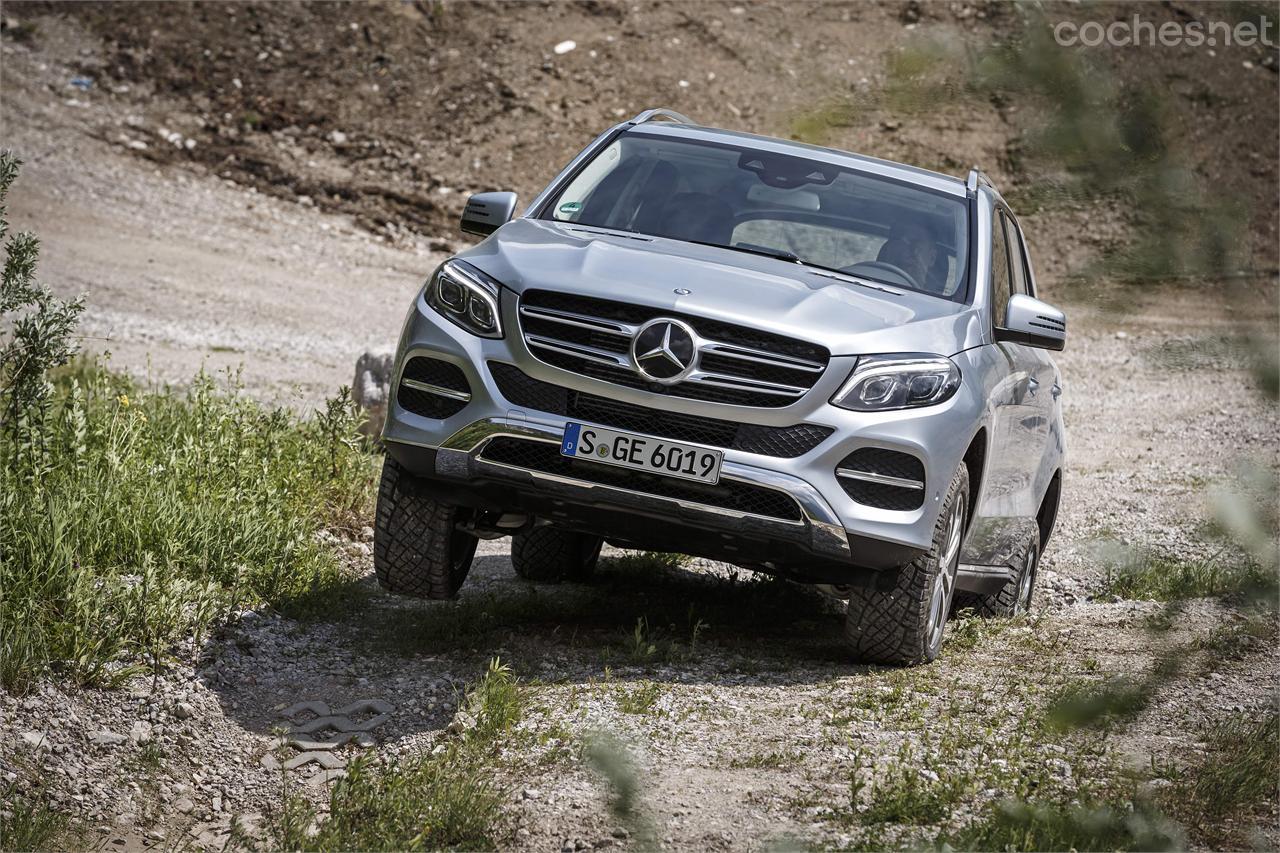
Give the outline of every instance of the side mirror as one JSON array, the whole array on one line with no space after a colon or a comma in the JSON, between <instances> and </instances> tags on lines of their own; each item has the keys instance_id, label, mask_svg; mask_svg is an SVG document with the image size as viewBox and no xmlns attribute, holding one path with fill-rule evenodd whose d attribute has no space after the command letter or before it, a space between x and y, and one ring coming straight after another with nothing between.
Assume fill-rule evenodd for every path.
<instances>
[{"instance_id":1,"label":"side mirror","mask_svg":"<svg viewBox=\"0 0 1280 853\"><path fill-rule=\"evenodd\" d=\"M996 340L1015 342L1038 348L1060 351L1064 349L1066 336L1066 320L1063 312L1049 304L1024 294L1015 294L1009 299L1004 323L995 329Z\"/></svg>"},{"instance_id":2,"label":"side mirror","mask_svg":"<svg viewBox=\"0 0 1280 853\"><path fill-rule=\"evenodd\" d=\"M460 227L463 232L483 236L487 236L511 219L514 214L517 198L516 192L487 192L470 195L462 214Z\"/></svg>"}]
</instances>

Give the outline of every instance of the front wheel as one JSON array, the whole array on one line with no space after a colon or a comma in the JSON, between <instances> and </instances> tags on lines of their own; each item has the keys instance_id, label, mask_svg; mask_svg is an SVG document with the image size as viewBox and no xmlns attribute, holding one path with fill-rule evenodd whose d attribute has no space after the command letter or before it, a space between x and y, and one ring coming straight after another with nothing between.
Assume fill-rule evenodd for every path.
<instances>
[{"instance_id":1,"label":"front wheel","mask_svg":"<svg viewBox=\"0 0 1280 853\"><path fill-rule=\"evenodd\" d=\"M969 498L968 471L962 465L953 479L935 525L933 540L929 551L898 569L894 587L887 589L852 587L845 622L845 638L857 658L866 662L901 665L929 662L937 657L954 592Z\"/></svg>"},{"instance_id":2,"label":"front wheel","mask_svg":"<svg viewBox=\"0 0 1280 853\"><path fill-rule=\"evenodd\" d=\"M374 543L374 565L379 584L391 593L430 599L445 599L455 596L469 572L477 546L477 538L458 529L475 511L437 501L422 494L415 488L416 478L388 455L384 462L377 503Z\"/></svg>"}]
</instances>

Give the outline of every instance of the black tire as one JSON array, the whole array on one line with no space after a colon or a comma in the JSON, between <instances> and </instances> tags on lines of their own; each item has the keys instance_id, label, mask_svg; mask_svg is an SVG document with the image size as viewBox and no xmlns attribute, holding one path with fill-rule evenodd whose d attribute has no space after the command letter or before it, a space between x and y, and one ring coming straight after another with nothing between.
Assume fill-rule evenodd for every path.
<instances>
[{"instance_id":1,"label":"black tire","mask_svg":"<svg viewBox=\"0 0 1280 853\"><path fill-rule=\"evenodd\" d=\"M388 455L384 462L377 503L374 543L374 565L379 584L391 593L430 599L446 599L455 596L469 572L477 545L476 537L458 530L458 524L469 519L474 511L434 500L420 493L415 487L415 477Z\"/></svg>"},{"instance_id":2,"label":"black tire","mask_svg":"<svg viewBox=\"0 0 1280 853\"><path fill-rule=\"evenodd\" d=\"M962 464L953 479L939 513L930 550L897 570L895 585L889 589L852 587L845 622L845 637L854 655L863 662L906 666L936 659L953 594L968 506L969 486L967 469Z\"/></svg>"},{"instance_id":3,"label":"black tire","mask_svg":"<svg viewBox=\"0 0 1280 853\"><path fill-rule=\"evenodd\" d=\"M971 608L977 616L988 618L1006 618L1026 613L1030 606L1037 578L1040 553L1040 540L1038 531L1028 537L1015 555L1014 563L1019 569L997 593L985 595L969 592L957 593L953 604L953 612Z\"/></svg>"},{"instance_id":4,"label":"black tire","mask_svg":"<svg viewBox=\"0 0 1280 853\"><path fill-rule=\"evenodd\" d=\"M543 525L513 536L512 561L517 576L529 581L544 583L585 580L594 572L603 543L600 537L560 529L552 526Z\"/></svg>"}]
</instances>

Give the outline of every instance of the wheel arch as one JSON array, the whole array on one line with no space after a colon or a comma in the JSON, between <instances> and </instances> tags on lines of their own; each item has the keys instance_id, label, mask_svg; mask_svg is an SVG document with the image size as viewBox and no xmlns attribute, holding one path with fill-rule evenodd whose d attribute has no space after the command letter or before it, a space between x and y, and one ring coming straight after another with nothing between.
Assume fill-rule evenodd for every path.
<instances>
[{"instance_id":1,"label":"wheel arch","mask_svg":"<svg viewBox=\"0 0 1280 853\"><path fill-rule=\"evenodd\" d=\"M1040 542L1041 554L1045 550L1055 526L1061 499L1061 489L1062 471L1059 467L1053 474L1042 498L1036 517L1037 524L1040 532Z\"/></svg>"},{"instance_id":2,"label":"wheel arch","mask_svg":"<svg viewBox=\"0 0 1280 853\"><path fill-rule=\"evenodd\" d=\"M968 469L969 485L969 504L965 521L965 527L966 533L969 528L980 500L988 450L988 440L987 427L984 425L978 429L972 438L961 462Z\"/></svg>"}]
</instances>

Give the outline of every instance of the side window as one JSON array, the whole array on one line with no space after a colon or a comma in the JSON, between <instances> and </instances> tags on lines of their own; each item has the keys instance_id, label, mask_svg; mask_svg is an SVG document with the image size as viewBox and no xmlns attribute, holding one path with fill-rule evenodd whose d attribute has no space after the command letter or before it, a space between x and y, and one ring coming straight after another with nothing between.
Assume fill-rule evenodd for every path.
<instances>
[{"instance_id":1,"label":"side window","mask_svg":"<svg viewBox=\"0 0 1280 853\"><path fill-rule=\"evenodd\" d=\"M1010 249L1012 281L1012 292L1022 294L1029 295L1030 293L1023 256L1022 242L1019 229L1011 218L1003 213L1001 217L1004 222L1008 244Z\"/></svg>"},{"instance_id":2,"label":"side window","mask_svg":"<svg viewBox=\"0 0 1280 853\"><path fill-rule=\"evenodd\" d=\"M1004 215L996 209L993 219L991 254L992 314L994 324L1001 327L1005 322L1007 306L1011 292L1011 284L1008 252L1004 226Z\"/></svg>"}]
</instances>

